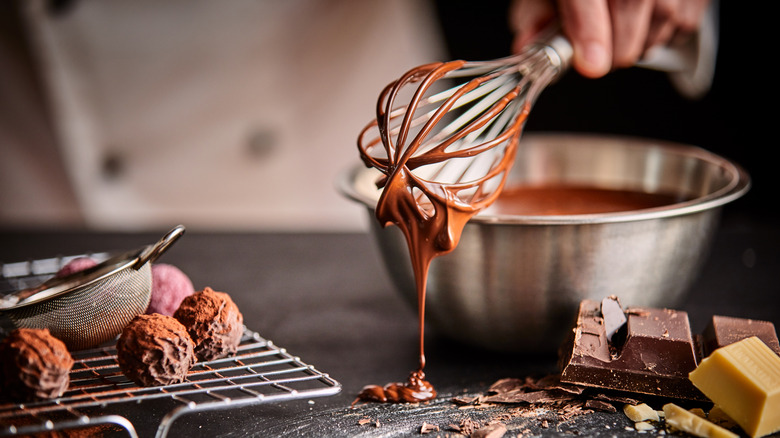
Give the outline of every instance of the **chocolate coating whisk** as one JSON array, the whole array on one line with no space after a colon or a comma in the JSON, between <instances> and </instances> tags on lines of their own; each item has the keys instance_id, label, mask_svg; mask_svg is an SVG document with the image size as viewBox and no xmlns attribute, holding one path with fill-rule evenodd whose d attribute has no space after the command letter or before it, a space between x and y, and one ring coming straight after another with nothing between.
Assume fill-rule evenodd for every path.
<instances>
[{"instance_id":1,"label":"chocolate coating whisk","mask_svg":"<svg viewBox=\"0 0 780 438\"><path fill-rule=\"evenodd\" d=\"M478 62L456 61L423 65L410 70L383 90L377 103L376 118L361 131L358 140L359 152L366 165L380 170L385 176L377 182L380 188L397 177L409 186L413 196L405 201L415 203L418 207L414 212L421 220L430 220L435 213L435 205L443 206L449 198L463 210L474 214L489 205L497 196L511 167L518 139L529 111L543 89L553 82L568 69L573 51L571 44L552 28L541 41L519 54L495 60ZM700 97L709 88L714 70L714 55L717 37L714 31L717 16L709 9L699 33L681 45L653 48L635 65L645 68L665 71L681 93L692 98ZM377 217L385 223L392 214L384 212L384 195L377 207Z\"/></svg>"},{"instance_id":2,"label":"chocolate coating whisk","mask_svg":"<svg viewBox=\"0 0 780 438\"><path fill-rule=\"evenodd\" d=\"M520 54L496 60L476 62L456 61L423 65L410 70L383 90L377 104L377 117L362 130L358 139L360 154L366 165L379 169L384 175L377 183L380 188L390 184L404 184L409 187L404 200L388 203L384 193L377 206L377 216L384 224L409 219L409 212L421 222L448 222L447 214L437 214L454 206L469 217L490 204L500 192L512 163L520 134L531 107L543 89L561 75L568 67L572 52L570 43L562 36L554 36ZM440 236L442 250L450 249L456 245L458 232L453 237L445 225L445 235ZM407 210L399 214L398 208Z\"/></svg>"}]
</instances>

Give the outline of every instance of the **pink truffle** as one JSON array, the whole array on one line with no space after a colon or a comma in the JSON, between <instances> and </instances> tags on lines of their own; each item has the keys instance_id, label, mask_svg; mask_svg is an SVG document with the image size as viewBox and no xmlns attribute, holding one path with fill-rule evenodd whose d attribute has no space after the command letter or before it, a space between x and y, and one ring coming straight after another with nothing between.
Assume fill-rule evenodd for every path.
<instances>
[{"instance_id":1,"label":"pink truffle","mask_svg":"<svg viewBox=\"0 0 780 438\"><path fill-rule=\"evenodd\" d=\"M55 275L56 278L62 278L84 270L88 269L97 265L96 261L88 257L77 257L70 261L61 268Z\"/></svg>"},{"instance_id":2,"label":"pink truffle","mask_svg":"<svg viewBox=\"0 0 780 438\"><path fill-rule=\"evenodd\" d=\"M172 316L181 303L184 298L194 293L194 287L189 277L176 267L168 264L153 264L151 268L152 276L152 288L150 302L146 312L148 314L159 313L168 316Z\"/></svg>"}]
</instances>

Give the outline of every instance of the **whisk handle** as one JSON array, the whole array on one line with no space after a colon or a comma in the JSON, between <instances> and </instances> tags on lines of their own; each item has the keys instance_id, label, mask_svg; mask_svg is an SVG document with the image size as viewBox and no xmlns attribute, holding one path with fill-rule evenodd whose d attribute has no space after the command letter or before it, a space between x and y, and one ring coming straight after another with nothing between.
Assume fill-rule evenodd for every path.
<instances>
[{"instance_id":1,"label":"whisk handle","mask_svg":"<svg viewBox=\"0 0 780 438\"><path fill-rule=\"evenodd\" d=\"M184 232L186 228L182 225L178 225L171 230L156 243L148 246L142 250L133 266L134 269L138 269L148 262L153 262L173 244Z\"/></svg>"},{"instance_id":2,"label":"whisk handle","mask_svg":"<svg viewBox=\"0 0 780 438\"><path fill-rule=\"evenodd\" d=\"M573 55L573 47L566 37L557 33L547 41L544 46L544 50L552 65L558 69L558 74L560 75L569 68Z\"/></svg>"}]
</instances>

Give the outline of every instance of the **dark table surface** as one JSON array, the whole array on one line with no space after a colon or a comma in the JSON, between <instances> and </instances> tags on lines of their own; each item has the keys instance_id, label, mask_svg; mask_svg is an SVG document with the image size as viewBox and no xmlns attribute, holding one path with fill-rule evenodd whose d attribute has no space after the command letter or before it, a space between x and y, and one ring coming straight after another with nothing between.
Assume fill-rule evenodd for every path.
<instances>
[{"instance_id":1,"label":"dark table surface","mask_svg":"<svg viewBox=\"0 0 780 438\"><path fill-rule=\"evenodd\" d=\"M265 404L195 414L179 419L171 435L228 437L259 436L417 436L424 422L441 428L433 436L462 436L446 428L468 417L480 421L504 419L512 435L536 435L633 436L637 433L623 413L583 415L562 423L544 413L534 416L511 415L513 406L485 409L462 409L451 403L452 396L483 394L491 383L501 378L539 376L556 371L556 357L501 353L483 350L443 339L430 326L426 332L427 375L440 393L434 402L407 405L351 404L363 385L403 380L417 365L417 336L416 313L393 289L369 234L356 233L215 233L190 230L158 261L176 265L189 275L197 289L207 286L230 293L244 314L246 326L339 381L343 388L338 395ZM712 314L768 320L780 327L780 229L774 217L725 212L709 259L682 309L688 311L693 332L701 331ZM166 230L155 233L99 233L80 231L5 231L0 232L0 262L11 262L55 256L131 249L156 241ZM136 424L140 437L154 430L156 424ZM372 420L362 425L360 419Z\"/></svg>"}]
</instances>

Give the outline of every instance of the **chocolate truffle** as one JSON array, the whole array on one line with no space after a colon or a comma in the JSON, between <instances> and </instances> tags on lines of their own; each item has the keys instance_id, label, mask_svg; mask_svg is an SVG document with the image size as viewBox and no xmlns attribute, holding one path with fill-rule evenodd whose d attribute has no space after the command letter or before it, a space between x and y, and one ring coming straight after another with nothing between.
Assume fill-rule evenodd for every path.
<instances>
[{"instance_id":1,"label":"chocolate truffle","mask_svg":"<svg viewBox=\"0 0 780 438\"><path fill-rule=\"evenodd\" d=\"M194 353L194 344L185 327L173 317L159 314L148 315L144 314L136 317L125 327L117 343L117 360L122 371L129 379L142 386L156 386L180 383L186 378L188 372L196 361Z\"/></svg>"},{"instance_id":2,"label":"chocolate truffle","mask_svg":"<svg viewBox=\"0 0 780 438\"><path fill-rule=\"evenodd\" d=\"M185 298L173 316L185 326L196 345L195 354L199 360L206 361L224 357L236 353L243 331L243 317L238 308L227 293L215 291L208 287L203 290Z\"/></svg>"},{"instance_id":3,"label":"chocolate truffle","mask_svg":"<svg viewBox=\"0 0 780 438\"><path fill-rule=\"evenodd\" d=\"M94 259L87 257L78 257L73 259L63 266L55 275L56 278L63 278L76 273L76 272L80 272L93 267L98 264Z\"/></svg>"},{"instance_id":4,"label":"chocolate truffle","mask_svg":"<svg viewBox=\"0 0 780 438\"><path fill-rule=\"evenodd\" d=\"M152 278L152 285L150 302L146 312L148 314L158 313L169 316L172 316L181 303L184 298L195 292L193 285L189 277L178 268L169 264L153 264L151 268Z\"/></svg>"},{"instance_id":5,"label":"chocolate truffle","mask_svg":"<svg viewBox=\"0 0 780 438\"><path fill-rule=\"evenodd\" d=\"M74 362L64 343L50 334L49 329L35 329L21 328L13 331L0 344L0 385L2 392L15 399L22 400L49 399L61 396L68 387L70 380L69 373Z\"/></svg>"}]
</instances>

